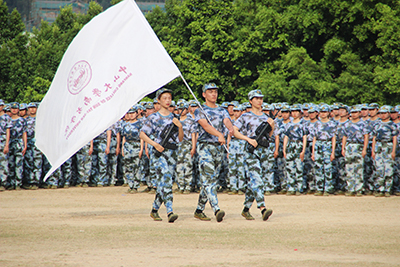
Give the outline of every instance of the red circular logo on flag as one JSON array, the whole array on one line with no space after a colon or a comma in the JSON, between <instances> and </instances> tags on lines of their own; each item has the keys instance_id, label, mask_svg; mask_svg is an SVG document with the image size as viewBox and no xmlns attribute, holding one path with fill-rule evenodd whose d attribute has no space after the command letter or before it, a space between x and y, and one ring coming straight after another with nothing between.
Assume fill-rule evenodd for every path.
<instances>
[{"instance_id":1,"label":"red circular logo on flag","mask_svg":"<svg viewBox=\"0 0 400 267\"><path fill-rule=\"evenodd\" d=\"M68 76L67 85L68 90L71 94L75 95L79 93L88 85L90 81L92 76L92 72L90 64L86 61L85 62L84 60L76 62L70 71Z\"/></svg>"}]
</instances>

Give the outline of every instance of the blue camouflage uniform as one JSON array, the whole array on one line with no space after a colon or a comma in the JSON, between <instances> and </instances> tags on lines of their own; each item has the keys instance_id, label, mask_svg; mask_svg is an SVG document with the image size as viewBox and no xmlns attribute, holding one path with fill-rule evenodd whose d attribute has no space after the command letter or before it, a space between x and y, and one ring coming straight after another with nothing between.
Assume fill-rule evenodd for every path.
<instances>
[{"instance_id":1,"label":"blue camouflage uniform","mask_svg":"<svg viewBox=\"0 0 400 267\"><path fill-rule=\"evenodd\" d=\"M166 207L168 213L172 212L173 198L172 190L173 180L173 174L169 166L173 163L171 159L173 150L166 148L159 157L154 153L153 156L155 158L154 163L155 172L156 176L156 194L155 199L153 203L153 209L158 211L163 202ZM141 130L144 133L149 137L154 135L154 142L161 143L162 139L161 134L165 127L166 126L171 124L174 116L171 112L168 116L162 116L159 112L149 115ZM178 139L178 135L177 133L168 141L172 144L177 145L179 141Z\"/></svg>"},{"instance_id":2,"label":"blue camouflage uniform","mask_svg":"<svg viewBox=\"0 0 400 267\"><path fill-rule=\"evenodd\" d=\"M220 209L218 204L217 191L217 180L220 172L222 159L224 155L223 151L224 147L220 145L217 137L206 132L202 127L198 127L199 136L198 141L197 152L199 156L199 165L201 188L198 203L197 210L203 211L208 200L215 213ZM214 128L221 133L224 133L225 129L223 121L226 118L230 119L228 112L224 109L220 107L212 108L204 104L202 107L210 120ZM196 109L195 114L195 121L197 122L202 119L206 119L206 117L200 109Z\"/></svg>"},{"instance_id":3,"label":"blue camouflage uniform","mask_svg":"<svg viewBox=\"0 0 400 267\"><path fill-rule=\"evenodd\" d=\"M312 132L312 136L316 139L314 148L315 170L315 175L317 191L321 192L334 193L335 187L332 174L332 162L330 158L332 151L332 139L336 136L337 128L337 124L334 120L330 120L325 123L319 120L313 125L313 129L309 131ZM321 111L325 111L322 106ZM329 112L329 108L327 111Z\"/></svg>"},{"instance_id":4,"label":"blue camouflage uniform","mask_svg":"<svg viewBox=\"0 0 400 267\"><path fill-rule=\"evenodd\" d=\"M26 175L29 177L25 177L29 184L38 186L40 182L42 167L42 154L40 150L36 147L35 142L36 141L35 136L35 127L36 117L29 117L26 119L27 127L27 150L25 155L25 159Z\"/></svg>"},{"instance_id":5,"label":"blue camouflage uniform","mask_svg":"<svg viewBox=\"0 0 400 267\"><path fill-rule=\"evenodd\" d=\"M363 163L364 159L362 156L362 152L364 145L364 136L368 134L367 123L360 119L356 124L350 120L345 123L343 127L343 136L347 138L345 146L345 154L346 176L347 188L349 193L356 193L361 194L363 190Z\"/></svg>"},{"instance_id":6,"label":"blue camouflage uniform","mask_svg":"<svg viewBox=\"0 0 400 267\"><path fill-rule=\"evenodd\" d=\"M177 154L176 174L177 180L176 182L178 186L179 190L183 191L190 192L192 184L193 176L193 158L190 153L192 149L192 133L195 133L195 126L194 128L195 123L194 119L188 114L185 120L181 120L183 128L184 136L182 142L180 142Z\"/></svg>"},{"instance_id":7,"label":"blue camouflage uniform","mask_svg":"<svg viewBox=\"0 0 400 267\"><path fill-rule=\"evenodd\" d=\"M23 157L22 152L24 148L23 133L26 132L26 120L20 117L16 119L11 119L12 126L10 130L10 139L9 162L9 182L10 186L16 188L22 186L23 172Z\"/></svg>"},{"instance_id":8,"label":"blue camouflage uniform","mask_svg":"<svg viewBox=\"0 0 400 267\"><path fill-rule=\"evenodd\" d=\"M4 114L0 117L0 182L0 186L6 187L6 184L9 167L8 169L8 154L4 154L3 151L5 147L7 129L9 129L12 127L10 115Z\"/></svg>"},{"instance_id":9,"label":"blue camouflage uniform","mask_svg":"<svg viewBox=\"0 0 400 267\"><path fill-rule=\"evenodd\" d=\"M275 149L274 139L270 139L274 141L269 142L269 147L267 148L260 145L251 153L248 151L247 147L252 145L247 142L245 152L245 161L247 166L246 170L248 179L244 205L246 208L250 208L255 199L256 200L258 208L265 206L264 193L266 187L268 191L272 191L274 188L273 178L274 168L273 164L274 160L273 154ZM256 137L256 130L262 123L267 121L269 117L265 114L257 115L250 111L244 114L236 120L234 126L238 128L241 133L249 137L254 138ZM277 134L276 130L273 138Z\"/></svg>"},{"instance_id":10,"label":"blue camouflage uniform","mask_svg":"<svg viewBox=\"0 0 400 267\"><path fill-rule=\"evenodd\" d=\"M288 183L288 192L292 193L295 192L302 192L303 188L303 167L304 165L300 158L300 154L303 149L303 137L307 135L307 130L304 123L302 119L296 123L292 122L287 123L284 135L287 136L289 141L288 142L286 152L287 171Z\"/></svg>"},{"instance_id":11,"label":"blue camouflage uniform","mask_svg":"<svg viewBox=\"0 0 400 267\"><path fill-rule=\"evenodd\" d=\"M379 121L379 123L375 124L373 129L372 134L375 138L375 156L376 172L374 176L374 185L376 193L390 193L392 186L393 182L394 166L394 161L391 156L392 151L393 147L393 138L396 137L397 139L398 131L396 125L392 121L386 122ZM388 106L382 106L380 112L389 112L389 108L385 108Z\"/></svg>"},{"instance_id":12,"label":"blue camouflage uniform","mask_svg":"<svg viewBox=\"0 0 400 267\"><path fill-rule=\"evenodd\" d=\"M123 146L124 153L123 160L123 167L125 176L128 184L131 189L137 190L139 186L140 182L140 170L139 165L140 161L139 154L141 147L141 141L139 137L141 129L143 125L143 120L138 120L132 123L128 122L124 123L122 128L121 135L122 138L125 138L125 142Z\"/></svg>"}]
</instances>

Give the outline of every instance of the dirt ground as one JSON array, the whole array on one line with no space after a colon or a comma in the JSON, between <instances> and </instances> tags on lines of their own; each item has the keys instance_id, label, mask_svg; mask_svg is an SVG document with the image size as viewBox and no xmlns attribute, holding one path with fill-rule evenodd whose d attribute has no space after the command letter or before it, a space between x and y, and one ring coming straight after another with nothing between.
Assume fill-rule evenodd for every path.
<instances>
[{"instance_id":1,"label":"dirt ground","mask_svg":"<svg viewBox=\"0 0 400 267\"><path fill-rule=\"evenodd\" d=\"M146 193L126 194L126 187L106 187L102 188L79 188L27 191L6 191L0 193L0 266L273 266L400 266L400 197L383 198L331 196L327 197L274 195L266 197L266 203L274 212L268 221L263 222L259 211L253 205L251 212L257 220L248 222L240 215L244 196L223 194L218 195L221 208L225 210L226 216L223 222L217 224L214 215L209 223L192 218L199 194L174 195L174 211L180 217L173 225L167 222L165 206L159 209L163 222L155 222L149 216L154 195ZM204 212L211 217L212 213L209 204Z\"/></svg>"}]
</instances>

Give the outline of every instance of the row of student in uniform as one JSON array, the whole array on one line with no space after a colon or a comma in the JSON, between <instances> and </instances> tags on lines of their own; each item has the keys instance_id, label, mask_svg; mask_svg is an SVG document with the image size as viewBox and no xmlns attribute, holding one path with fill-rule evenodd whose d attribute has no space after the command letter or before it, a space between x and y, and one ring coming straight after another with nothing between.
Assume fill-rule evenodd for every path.
<instances>
[{"instance_id":1,"label":"row of student in uniform","mask_svg":"<svg viewBox=\"0 0 400 267\"><path fill-rule=\"evenodd\" d=\"M386 195L399 193L398 179L399 171L399 149L396 149L399 121L398 107L380 106L374 103L358 105L350 108L339 103L329 106L325 104L316 105L312 104L295 105L289 106L285 103L271 104L263 104L262 111L275 116L276 127L269 140L269 145L262 157L262 168L265 195L275 192L289 194L313 193L317 195L339 193L354 195L369 194ZM51 167L34 145L34 131L37 103L22 104L12 103L7 107L0 101L1 117L1 131L3 156L1 160L1 186L11 189L20 187L34 189L40 186L54 188L75 185L85 186L90 185L101 186L119 184L129 185L129 192L136 193L141 181L149 186L145 191L154 192L156 186L154 164L152 160L153 146L144 146L139 136L146 117L160 108L156 98L152 103L143 102L133 107L120 122L116 123L84 147L73 157L65 163L44 183L42 181L44 174ZM183 140L173 154L174 179L178 186L178 193L188 193L200 187L196 148L196 124L194 118L194 112L197 107L197 102L180 100L177 104L170 104L170 111L180 115L180 119L185 127ZM223 157L218 183L219 188L233 194L244 194L247 178L245 159L246 141L229 137L228 147L230 151L229 157ZM226 109L233 122L250 109L249 103L240 104L236 102L225 103L220 106ZM351 133L347 133L345 146L342 141L345 129L351 129ZM12 124L10 131L10 141L7 147L7 128ZM365 134L369 135L368 140L364 140ZM346 144L350 149L346 150Z\"/></svg>"}]
</instances>

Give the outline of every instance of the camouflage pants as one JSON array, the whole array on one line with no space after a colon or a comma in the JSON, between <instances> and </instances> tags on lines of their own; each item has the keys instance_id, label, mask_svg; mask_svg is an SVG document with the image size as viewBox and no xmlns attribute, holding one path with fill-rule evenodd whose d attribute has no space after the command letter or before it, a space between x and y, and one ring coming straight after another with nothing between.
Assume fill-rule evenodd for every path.
<instances>
[{"instance_id":1,"label":"camouflage pants","mask_svg":"<svg viewBox=\"0 0 400 267\"><path fill-rule=\"evenodd\" d=\"M315 146L314 159L315 157L315 170L316 186L318 191L324 191L330 193L334 193L334 186L332 172L332 163L330 158L332 151L332 141L316 141Z\"/></svg>"},{"instance_id":2,"label":"camouflage pants","mask_svg":"<svg viewBox=\"0 0 400 267\"><path fill-rule=\"evenodd\" d=\"M8 154L4 154L3 152L5 144L5 140L1 139L1 135L0 138L0 180L1 186L6 186L7 176L8 172L9 174L8 161Z\"/></svg>"},{"instance_id":3,"label":"camouflage pants","mask_svg":"<svg viewBox=\"0 0 400 267\"><path fill-rule=\"evenodd\" d=\"M23 157L22 153L23 147L23 143L22 139L15 139L10 141L8 157L9 174L8 177L8 184L13 187L14 186L22 186L23 172Z\"/></svg>"},{"instance_id":4,"label":"camouflage pants","mask_svg":"<svg viewBox=\"0 0 400 267\"><path fill-rule=\"evenodd\" d=\"M199 162L200 180L202 185L199 196L197 210L204 210L207 200L215 213L219 208L217 194L217 179L219 175L220 171L223 154L222 149L225 149L221 146L216 146L211 144L203 143L199 143L197 150L199 157Z\"/></svg>"},{"instance_id":5,"label":"camouflage pants","mask_svg":"<svg viewBox=\"0 0 400 267\"><path fill-rule=\"evenodd\" d=\"M59 167L47 178L46 182L48 185L52 185L56 186L60 185L60 181L62 178L62 174L61 167Z\"/></svg>"},{"instance_id":6,"label":"camouflage pants","mask_svg":"<svg viewBox=\"0 0 400 267\"><path fill-rule=\"evenodd\" d=\"M400 192L400 155L396 155L394 166L393 184L393 192L396 193ZM398 145L397 150L398 152L399 147Z\"/></svg>"},{"instance_id":7,"label":"camouflage pants","mask_svg":"<svg viewBox=\"0 0 400 267\"><path fill-rule=\"evenodd\" d=\"M168 164L173 164L172 160L172 150L165 149L159 158L154 154L155 159L154 161L155 165L156 179L156 194L155 199L153 203L153 209L158 210L164 202L167 212L167 214L173 211L172 207L173 203L172 185L173 185L171 169Z\"/></svg>"},{"instance_id":8,"label":"camouflage pants","mask_svg":"<svg viewBox=\"0 0 400 267\"><path fill-rule=\"evenodd\" d=\"M150 146L149 151L149 179L150 183L149 183L152 187L156 187L157 185L157 179L155 166L155 162L154 162L156 157L154 153L155 151L154 147L152 146ZM168 166L170 172L171 172L171 168L172 167ZM172 158L172 150L171 152L171 160ZM172 173L171 174L172 176Z\"/></svg>"},{"instance_id":9,"label":"camouflage pants","mask_svg":"<svg viewBox=\"0 0 400 267\"><path fill-rule=\"evenodd\" d=\"M367 149L367 153L364 159L363 170L364 183L364 187L366 190L373 191L374 189L374 178L375 174L374 173L376 169L375 164L375 162L372 157L371 154L372 145L371 142L370 142Z\"/></svg>"},{"instance_id":10,"label":"camouflage pants","mask_svg":"<svg viewBox=\"0 0 400 267\"><path fill-rule=\"evenodd\" d=\"M92 162L92 158L90 154L89 156L90 143L89 143L84 146L76 153L76 158L77 176L77 184L84 183L89 183L91 171Z\"/></svg>"},{"instance_id":11,"label":"camouflage pants","mask_svg":"<svg viewBox=\"0 0 400 267\"><path fill-rule=\"evenodd\" d=\"M361 193L363 189L363 166L364 160L362 156L363 144L353 144L347 143L346 146L345 162L346 168L346 177L347 187L349 192L354 192Z\"/></svg>"},{"instance_id":12,"label":"camouflage pants","mask_svg":"<svg viewBox=\"0 0 400 267\"><path fill-rule=\"evenodd\" d=\"M123 166L123 171L125 175L128 184L131 189L137 189L139 186L140 178L139 174L140 174L139 164L140 160L139 156L140 148L140 141L125 141L123 149L124 149Z\"/></svg>"},{"instance_id":13,"label":"camouflage pants","mask_svg":"<svg viewBox=\"0 0 400 267\"><path fill-rule=\"evenodd\" d=\"M117 143L116 137L112 137L111 139L110 146L110 153L108 154L107 167L107 172L109 179L109 184L115 184L117 180L117 157L116 153Z\"/></svg>"},{"instance_id":14,"label":"camouflage pants","mask_svg":"<svg viewBox=\"0 0 400 267\"><path fill-rule=\"evenodd\" d=\"M375 150L376 154L375 157L376 171L374 175L374 187L377 192L390 192L392 187L393 182L394 166L394 161L391 156L391 154L393 147L393 142L380 142L376 141Z\"/></svg>"},{"instance_id":15,"label":"camouflage pants","mask_svg":"<svg viewBox=\"0 0 400 267\"><path fill-rule=\"evenodd\" d=\"M140 160L140 181L145 182L146 182L147 185L150 186L150 182L149 165L149 159L145 153L145 151L143 151L143 155L141 159Z\"/></svg>"},{"instance_id":16,"label":"camouflage pants","mask_svg":"<svg viewBox=\"0 0 400 267\"><path fill-rule=\"evenodd\" d=\"M184 141L180 143L179 148L177 152L177 160L176 171L177 181L176 181L180 190L191 190L191 186L193 178L193 159L191 156L190 152L192 148L192 142L190 141Z\"/></svg>"},{"instance_id":17,"label":"camouflage pants","mask_svg":"<svg viewBox=\"0 0 400 267\"><path fill-rule=\"evenodd\" d=\"M289 141L286 151L287 175L287 187L289 192L301 192L303 184L303 163L300 158L300 154L302 150L303 144L302 142Z\"/></svg>"},{"instance_id":18,"label":"camouflage pants","mask_svg":"<svg viewBox=\"0 0 400 267\"><path fill-rule=\"evenodd\" d=\"M229 145L230 152L228 161L229 167L228 175L229 185L230 190L240 190L245 191L246 180L245 175L245 164L244 145L246 141L237 139L232 139Z\"/></svg>"},{"instance_id":19,"label":"camouflage pants","mask_svg":"<svg viewBox=\"0 0 400 267\"><path fill-rule=\"evenodd\" d=\"M313 160L311 158L311 144L307 142L307 147L305 151L304 161L303 176L303 191L309 190L314 191L316 190L315 171L315 164Z\"/></svg>"},{"instance_id":20,"label":"camouflage pants","mask_svg":"<svg viewBox=\"0 0 400 267\"><path fill-rule=\"evenodd\" d=\"M59 186L70 186L73 180L72 173L72 157L67 160L61 165L61 178L59 181Z\"/></svg>"},{"instance_id":21,"label":"camouflage pants","mask_svg":"<svg viewBox=\"0 0 400 267\"><path fill-rule=\"evenodd\" d=\"M200 178L199 167L199 157L197 151L195 152L193 159L193 178L191 186L194 188L195 187L196 187L200 188L201 186Z\"/></svg>"},{"instance_id":22,"label":"camouflage pants","mask_svg":"<svg viewBox=\"0 0 400 267\"><path fill-rule=\"evenodd\" d=\"M94 182L99 185L106 185L109 183L109 179L107 175L108 163L109 158L107 154L106 155L105 150L107 146L107 140L105 139L98 139L96 143L97 143L97 164L98 176L96 177L95 178ZM111 154L111 150L110 148L110 152Z\"/></svg>"},{"instance_id":23,"label":"camouflage pants","mask_svg":"<svg viewBox=\"0 0 400 267\"><path fill-rule=\"evenodd\" d=\"M176 173L177 161L178 153L178 149L174 150L172 150L171 161L170 167L169 165L172 175L172 179L174 183L176 180Z\"/></svg>"},{"instance_id":24,"label":"camouflage pants","mask_svg":"<svg viewBox=\"0 0 400 267\"><path fill-rule=\"evenodd\" d=\"M271 142L268 148L262 147L256 148L258 149L256 150L261 149L262 153L260 156L260 161L262 169L261 176L262 174L262 179L264 186L264 191L268 191L270 192L274 190L275 190L274 173L275 175L275 160L274 156L275 144Z\"/></svg>"},{"instance_id":25,"label":"camouflage pants","mask_svg":"<svg viewBox=\"0 0 400 267\"><path fill-rule=\"evenodd\" d=\"M229 165L229 161L227 156L227 152L224 147L222 151L223 155L221 159L221 167L220 172L218 176L218 185L223 188L227 188L228 186L228 181Z\"/></svg>"},{"instance_id":26,"label":"camouflage pants","mask_svg":"<svg viewBox=\"0 0 400 267\"><path fill-rule=\"evenodd\" d=\"M28 139L28 143L27 150L24 159L25 160L26 176L25 178L29 185L30 184L35 184L39 185L42 173L42 154L40 150L36 147L34 138L30 139Z\"/></svg>"},{"instance_id":27,"label":"camouflage pants","mask_svg":"<svg viewBox=\"0 0 400 267\"><path fill-rule=\"evenodd\" d=\"M245 151L247 170L247 174L248 180L246 189L244 206L248 208L252 207L252 203L256 200L258 208L265 206L264 195L264 189L265 185L263 179L263 168L261 160L263 154L267 153L267 149L263 147L259 147L254 150L254 152L250 154L247 150Z\"/></svg>"},{"instance_id":28,"label":"camouflage pants","mask_svg":"<svg viewBox=\"0 0 400 267\"><path fill-rule=\"evenodd\" d=\"M277 186L281 188L281 190L287 190L287 181L286 160L283 156L283 152L282 143L280 143L279 150L279 154L277 158L275 160L275 182Z\"/></svg>"}]
</instances>

